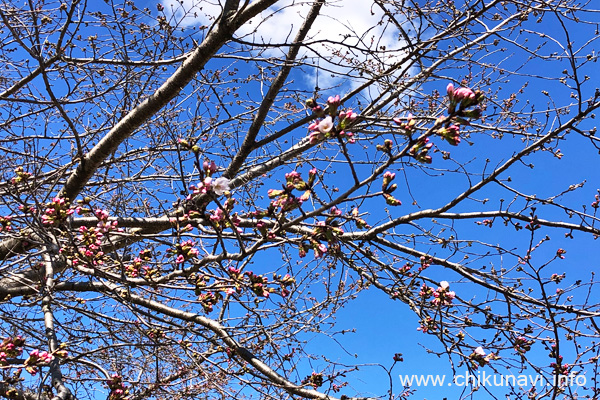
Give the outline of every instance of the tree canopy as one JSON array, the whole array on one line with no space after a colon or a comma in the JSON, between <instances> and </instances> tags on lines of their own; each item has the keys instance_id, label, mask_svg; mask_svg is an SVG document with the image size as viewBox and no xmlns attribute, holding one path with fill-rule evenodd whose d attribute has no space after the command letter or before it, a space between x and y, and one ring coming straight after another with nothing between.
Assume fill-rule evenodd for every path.
<instances>
[{"instance_id":1,"label":"tree canopy","mask_svg":"<svg viewBox=\"0 0 600 400\"><path fill-rule=\"evenodd\" d=\"M600 199L595 111L600 107L597 68L600 12L587 0L336 0L88 1L4 0L0 5L0 155L0 370L0 396L20 400L278 398L312 399L407 398L418 388L397 381L397 374L411 372L403 359L423 337L422 357L458 371L540 375L544 386L466 387L455 398L507 395L522 399L598 397L600 289L595 275ZM392 340L375 343L385 356L375 355L359 327L373 323ZM365 298L371 313L389 314L389 321L376 321L354 309ZM569 385L557 376L585 377L585 385ZM372 384L373 370L385 377ZM443 388L438 397L455 397Z\"/></svg>"}]
</instances>

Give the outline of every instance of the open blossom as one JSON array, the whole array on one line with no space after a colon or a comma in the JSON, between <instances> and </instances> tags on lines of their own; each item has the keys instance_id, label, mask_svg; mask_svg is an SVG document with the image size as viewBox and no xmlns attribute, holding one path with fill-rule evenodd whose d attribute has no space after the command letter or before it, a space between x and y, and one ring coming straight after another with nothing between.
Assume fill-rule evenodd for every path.
<instances>
[{"instance_id":1,"label":"open blossom","mask_svg":"<svg viewBox=\"0 0 600 400\"><path fill-rule=\"evenodd\" d=\"M319 132L323 133L327 133L331 131L333 128L333 122L331 116L326 116L323 120L319 122L318 127Z\"/></svg>"},{"instance_id":2,"label":"open blossom","mask_svg":"<svg viewBox=\"0 0 600 400\"><path fill-rule=\"evenodd\" d=\"M481 356L485 356L486 354L482 347L480 346L478 347L474 350L474 352L475 354Z\"/></svg>"},{"instance_id":3,"label":"open blossom","mask_svg":"<svg viewBox=\"0 0 600 400\"><path fill-rule=\"evenodd\" d=\"M230 180L224 177L220 177L216 179L215 179L213 183L212 184L212 188L216 195L222 195L230 190Z\"/></svg>"}]
</instances>

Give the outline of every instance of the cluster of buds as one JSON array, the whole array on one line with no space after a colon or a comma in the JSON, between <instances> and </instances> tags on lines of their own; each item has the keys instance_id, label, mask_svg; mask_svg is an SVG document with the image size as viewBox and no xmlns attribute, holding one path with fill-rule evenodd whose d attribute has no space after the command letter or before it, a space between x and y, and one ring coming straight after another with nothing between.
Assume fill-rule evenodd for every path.
<instances>
[{"instance_id":1,"label":"cluster of buds","mask_svg":"<svg viewBox=\"0 0 600 400\"><path fill-rule=\"evenodd\" d=\"M6 366L8 363L7 359L17 357L21 355L23 350L22 347L26 341L20 336L15 337L9 337L4 339L0 345L0 366Z\"/></svg>"},{"instance_id":2,"label":"cluster of buds","mask_svg":"<svg viewBox=\"0 0 600 400\"><path fill-rule=\"evenodd\" d=\"M155 341L159 341L166 338L166 333L162 330L158 328L152 328L148 330L147 331L147 336L151 339Z\"/></svg>"},{"instance_id":3,"label":"cluster of buds","mask_svg":"<svg viewBox=\"0 0 600 400\"><path fill-rule=\"evenodd\" d=\"M324 382L323 374L314 372L313 373L302 380L302 384L305 385L309 385L311 386L315 389L322 386Z\"/></svg>"},{"instance_id":4,"label":"cluster of buds","mask_svg":"<svg viewBox=\"0 0 600 400\"><path fill-rule=\"evenodd\" d=\"M425 284L424 283L421 287L419 294L419 296L423 298L423 299L427 299L434 295L433 294L435 290L433 287L430 287Z\"/></svg>"},{"instance_id":5,"label":"cluster of buds","mask_svg":"<svg viewBox=\"0 0 600 400\"><path fill-rule=\"evenodd\" d=\"M478 367L483 367L493 360L496 360L500 358L493 353L487 354L485 352L481 346L478 346L469 357L471 364L474 369L478 369Z\"/></svg>"},{"instance_id":6,"label":"cluster of buds","mask_svg":"<svg viewBox=\"0 0 600 400\"><path fill-rule=\"evenodd\" d=\"M411 263L407 263L400 267L399 266L398 272L405 275L412 276L413 274L411 271L413 264Z\"/></svg>"},{"instance_id":7,"label":"cluster of buds","mask_svg":"<svg viewBox=\"0 0 600 400\"><path fill-rule=\"evenodd\" d=\"M484 219L484 220L474 222L478 225L482 225L491 228L493 224L493 220L488 219Z\"/></svg>"},{"instance_id":8,"label":"cluster of buds","mask_svg":"<svg viewBox=\"0 0 600 400\"><path fill-rule=\"evenodd\" d=\"M548 356L553 359L556 359L558 356L558 361L561 362L562 362L563 357L559 355L557 355L556 346L556 344L552 344Z\"/></svg>"},{"instance_id":9,"label":"cluster of buds","mask_svg":"<svg viewBox=\"0 0 600 400\"><path fill-rule=\"evenodd\" d=\"M359 209L358 207L354 207L351 212L351 217L352 219L355 223L357 228L360 229L369 229L370 227L364 219L360 218L359 213Z\"/></svg>"},{"instance_id":10,"label":"cluster of buds","mask_svg":"<svg viewBox=\"0 0 600 400\"><path fill-rule=\"evenodd\" d=\"M210 160L205 160L202 165L203 172L206 177L211 177L217 170L217 166L215 162Z\"/></svg>"},{"instance_id":11,"label":"cluster of buds","mask_svg":"<svg viewBox=\"0 0 600 400\"><path fill-rule=\"evenodd\" d=\"M560 376L568 376L571 368L571 365L567 364L558 364L554 362L550 364L550 367L554 369L554 374Z\"/></svg>"},{"instance_id":12,"label":"cluster of buds","mask_svg":"<svg viewBox=\"0 0 600 400\"><path fill-rule=\"evenodd\" d=\"M348 143L355 143L354 133L344 131L351 126L358 116L351 108L337 112L341 104L340 95L328 97L327 104L327 108L325 109L317 104L315 100L311 98L306 101L306 106L312 110L315 115L319 118L309 125L310 136L310 143L315 144L329 138L338 137L347 139ZM337 117L337 126L334 122Z\"/></svg>"},{"instance_id":13,"label":"cluster of buds","mask_svg":"<svg viewBox=\"0 0 600 400\"><path fill-rule=\"evenodd\" d=\"M213 223L213 226L217 229L221 230L225 227L230 227L235 229L240 233L243 231L238 227L241 221L239 218L237 213L232 213L232 211L236 202L234 198L229 197L223 206L211 211L210 219Z\"/></svg>"},{"instance_id":14,"label":"cluster of buds","mask_svg":"<svg viewBox=\"0 0 600 400\"><path fill-rule=\"evenodd\" d=\"M416 121L411 113L409 113L405 120L404 120L400 118L393 118L394 123L398 125L400 129L405 130L406 134L410 134L416 131Z\"/></svg>"},{"instance_id":15,"label":"cluster of buds","mask_svg":"<svg viewBox=\"0 0 600 400\"><path fill-rule=\"evenodd\" d=\"M404 361L402 353L395 353L393 357L394 362L402 362Z\"/></svg>"},{"instance_id":16,"label":"cluster of buds","mask_svg":"<svg viewBox=\"0 0 600 400\"><path fill-rule=\"evenodd\" d=\"M191 277L194 279L195 289L195 294L199 296L202 293L206 290L206 287L210 280L210 276L205 275L201 274L197 276L193 273Z\"/></svg>"},{"instance_id":17,"label":"cluster of buds","mask_svg":"<svg viewBox=\"0 0 600 400\"><path fill-rule=\"evenodd\" d=\"M316 258L320 258L324 256L328 251L328 247L324 244L317 241L313 239L309 239L309 247L313 249L315 259ZM301 257L305 257L306 255L306 247L304 243L304 241L299 247L299 256Z\"/></svg>"},{"instance_id":18,"label":"cluster of buds","mask_svg":"<svg viewBox=\"0 0 600 400\"><path fill-rule=\"evenodd\" d=\"M591 203L591 207L595 209L598 209L600 206L600 195L598 194L596 194L595 197L595 201Z\"/></svg>"},{"instance_id":19,"label":"cluster of buds","mask_svg":"<svg viewBox=\"0 0 600 400\"><path fill-rule=\"evenodd\" d=\"M529 351L531 350L531 346L533 345L534 341L532 340L527 340L527 338L520 336L521 337L517 337L514 341L514 347L515 351L520 354L524 354Z\"/></svg>"},{"instance_id":20,"label":"cluster of buds","mask_svg":"<svg viewBox=\"0 0 600 400\"><path fill-rule=\"evenodd\" d=\"M429 256L421 256L420 259L421 266L419 268L419 272L420 272L431 266L431 265L433 262L433 258Z\"/></svg>"},{"instance_id":21,"label":"cluster of buds","mask_svg":"<svg viewBox=\"0 0 600 400\"><path fill-rule=\"evenodd\" d=\"M420 325L417 329L418 331L422 331L424 333L437 331L438 327L436 321L434 320L430 317L426 317L426 318L420 321Z\"/></svg>"},{"instance_id":22,"label":"cluster of buds","mask_svg":"<svg viewBox=\"0 0 600 400\"><path fill-rule=\"evenodd\" d=\"M461 87L455 89L453 84L449 83L447 86L447 93L449 100L448 113L451 115L456 115L459 117L475 119L481 117L481 109L477 108L469 110L467 108L481 104L485 94L478 90L474 91L469 88Z\"/></svg>"},{"instance_id":23,"label":"cluster of buds","mask_svg":"<svg viewBox=\"0 0 600 400\"><path fill-rule=\"evenodd\" d=\"M25 214L33 214L36 212L36 208L33 206L25 204L22 204L18 206L19 211L20 211Z\"/></svg>"},{"instance_id":24,"label":"cluster of buds","mask_svg":"<svg viewBox=\"0 0 600 400\"><path fill-rule=\"evenodd\" d=\"M45 366L49 365L54 358L54 356L46 351L40 351L36 349L30 352L29 358L24 363L26 371L33 375L37 374L40 366Z\"/></svg>"},{"instance_id":25,"label":"cluster of buds","mask_svg":"<svg viewBox=\"0 0 600 400\"><path fill-rule=\"evenodd\" d=\"M145 263L143 259L139 257L134 257L133 263L126 265L125 269L125 273L128 277L133 278L141 277L148 279L157 276L160 272L156 269L154 269Z\"/></svg>"},{"instance_id":26,"label":"cluster of buds","mask_svg":"<svg viewBox=\"0 0 600 400\"><path fill-rule=\"evenodd\" d=\"M177 142L184 149L192 152L195 154L199 154L200 152L200 148L198 145L190 143L191 142L185 139L179 138Z\"/></svg>"},{"instance_id":27,"label":"cluster of buds","mask_svg":"<svg viewBox=\"0 0 600 400\"><path fill-rule=\"evenodd\" d=\"M428 154L430 150L433 146L433 142L430 142L429 138L425 137L420 139L410 147L409 151L409 155L410 155L418 161L423 163L428 164L432 163L432 157Z\"/></svg>"},{"instance_id":28,"label":"cluster of buds","mask_svg":"<svg viewBox=\"0 0 600 400\"><path fill-rule=\"evenodd\" d=\"M397 189L397 184L389 185L395 178L395 174L388 171L386 171L383 176L382 188L383 194L387 204L393 206L399 206L403 203L399 200L390 194Z\"/></svg>"},{"instance_id":29,"label":"cluster of buds","mask_svg":"<svg viewBox=\"0 0 600 400\"><path fill-rule=\"evenodd\" d=\"M14 170L15 175L10 181L13 185L17 185L23 182L25 182L29 180L32 176L32 174L24 171L23 167L19 167Z\"/></svg>"},{"instance_id":30,"label":"cluster of buds","mask_svg":"<svg viewBox=\"0 0 600 400\"><path fill-rule=\"evenodd\" d=\"M331 244L336 243L340 235L344 234L344 231L334 223L334 217L329 217L324 221L318 221L313 231L313 238L317 240L326 241ZM336 207L332 207L332 212L338 212L337 216L342 214Z\"/></svg>"},{"instance_id":31,"label":"cluster of buds","mask_svg":"<svg viewBox=\"0 0 600 400\"><path fill-rule=\"evenodd\" d=\"M313 187L317 174L316 168L312 168L309 172L308 182L303 180L300 173L295 170L285 174L286 182L284 188L280 190L274 189L269 189L267 194L270 199L272 199L270 206L271 210L279 209L282 212L288 212L301 206L303 202L309 199L311 194L311 188ZM293 190L304 192L298 197L293 194Z\"/></svg>"},{"instance_id":32,"label":"cluster of buds","mask_svg":"<svg viewBox=\"0 0 600 400\"><path fill-rule=\"evenodd\" d=\"M0 232L8 232L12 230L12 228L11 224L12 224L11 220L12 220L11 216L6 216L4 217L0 216Z\"/></svg>"},{"instance_id":33,"label":"cluster of buds","mask_svg":"<svg viewBox=\"0 0 600 400\"><path fill-rule=\"evenodd\" d=\"M104 234L95 227L88 228L82 225L78 230L79 234L77 237L79 247L78 248L78 253L86 262L90 262L94 265L98 265L103 264L104 257L104 253L101 249ZM77 265L78 260L74 258L73 263Z\"/></svg>"},{"instance_id":34,"label":"cluster of buds","mask_svg":"<svg viewBox=\"0 0 600 400\"><path fill-rule=\"evenodd\" d=\"M459 133L460 133L460 127L455 124L451 124L446 127L441 127L435 132L453 146L457 146L461 141Z\"/></svg>"},{"instance_id":35,"label":"cluster of buds","mask_svg":"<svg viewBox=\"0 0 600 400\"><path fill-rule=\"evenodd\" d=\"M556 256L561 259L565 259L564 253L565 254L566 254L566 250L559 248L556 253Z\"/></svg>"},{"instance_id":36,"label":"cluster of buds","mask_svg":"<svg viewBox=\"0 0 600 400\"><path fill-rule=\"evenodd\" d=\"M538 221L536 217L532 217L534 218L531 218L529 223L525 225L525 229L532 231L534 231L540 228L541 228L541 224Z\"/></svg>"},{"instance_id":37,"label":"cluster of buds","mask_svg":"<svg viewBox=\"0 0 600 400\"><path fill-rule=\"evenodd\" d=\"M269 294L275 290L271 288L267 288L268 278L261 275L255 275L252 271L248 271L244 273L248 278L250 282L252 292L259 297L263 297L267 298L271 295Z\"/></svg>"},{"instance_id":38,"label":"cluster of buds","mask_svg":"<svg viewBox=\"0 0 600 400\"><path fill-rule=\"evenodd\" d=\"M100 232L105 234L109 232L114 230L118 230L118 223L115 219L113 222L108 221L109 217L109 213L105 210L100 209L96 209L94 214L98 219L97 228Z\"/></svg>"},{"instance_id":39,"label":"cluster of buds","mask_svg":"<svg viewBox=\"0 0 600 400\"><path fill-rule=\"evenodd\" d=\"M555 273L553 274L552 274L550 279L554 282L558 284L566 277L566 274L564 273L561 275L559 275Z\"/></svg>"},{"instance_id":40,"label":"cluster of buds","mask_svg":"<svg viewBox=\"0 0 600 400\"><path fill-rule=\"evenodd\" d=\"M56 226L67 219L67 217L73 214L74 210L70 208L70 204L68 200L57 196L46 206L44 213L41 218L43 224L47 226Z\"/></svg>"},{"instance_id":41,"label":"cluster of buds","mask_svg":"<svg viewBox=\"0 0 600 400\"><path fill-rule=\"evenodd\" d=\"M86 228L88 227L83 226L78 229L79 233L78 238L78 246L79 254L94 265L98 265L103 264L104 253L101 249L103 238L112 231L122 231L122 229L118 228L118 221L109 221L109 214L106 210L96 209L93 214L98 218L98 221L96 227ZM76 265L77 260L73 260Z\"/></svg>"},{"instance_id":42,"label":"cluster of buds","mask_svg":"<svg viewBox=\"0 0 600 400\"><path fill-rule=\"evenodd\" d=\"M273 280L279 283L280 284L282 289L280 293L282 297L286 297L288 296L290 292L288 288L293 286L295 284L296 280L291 275L287 274L282 277L281 275L273 274Z\"/></svg>"},{"instance_id":43,"label":"cluster of buds","mask_svg":"<svg viewBox=\"0 0 600 400\"><path fill-rule=\"evenodd\" d=\"M376 144L376 149L379 151L381 151L389 155L392 155L393 143L391 139L385 139L383 145L378 144L377 146Z\"/></svg>"},{"instance_id":44,"label":"cluster of buds","mask_svg":"<svg viewBox=\"0 0 600 400\"><path fill-rule=\"evenodd\" d=\"M167 252L177 254L176 261L177 264L182 264L187 261L194 259L198 257L199 253L198 249L194 248L195 244L191 239L180 243L176 244L174 249L167 249Z\"/></svg>"},{"instance_id":45,"label":"cluster of buds","mask_svg":"<svg viewBox=\"0 0 600 400\"><path fill-rule=\"evenodd\" d=\"M558 362L553 362L549 365L555 370L555 374L562 375L568 375L571 366L568 364L562 364L563 356L557 354L556 344L552 344L550 354L549 352L549 357L554 359Z\"/></svg>"},{"instance_id":46,"label":"cluster of buds","mask_svg":"<svg viewBox=\"0 0 600 400\"><path fill-rule=\"evenodd\" d=\"M222 297L221 293L217 292L206 292L208 293L203 293L199 295L198 300L206 313L212 312L215 305L220 301Z\"/></svg>"},{"instance_id":47,"label":"cluster of buds","mask_svg":"<svg viewBox=\"0 0 600 400\"><path fill-rule=\"evenodd\" d=\"M116 374L113 374L110 379L106 381L106 383L110 389L110 393L108 399L109 400L120 400L124 399L129 395L129 391L125 386L120 375Z\"/></svg>"},{"instance_id":48,"label":"cluster of buds","mask_svg":"<svg viewBox=\"0 0 600 400\"><path fill-rule=\"evenodd\" d=\"M450 305L456 296L454 291L449 291L449 283L446 281L442 281L439 286L433 293L434 299L431 301L433 305L440 306L445 306Z\"/></svg>"}]
</instances>

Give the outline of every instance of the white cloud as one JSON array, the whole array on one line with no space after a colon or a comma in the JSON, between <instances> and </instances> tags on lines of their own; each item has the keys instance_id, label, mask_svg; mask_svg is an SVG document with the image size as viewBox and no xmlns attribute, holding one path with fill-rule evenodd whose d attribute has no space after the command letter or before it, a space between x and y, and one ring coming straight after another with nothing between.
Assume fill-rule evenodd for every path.
<instances>
[{"instance_id":1,"label":"white cloud","mask_svg":"<svg viewBox=\"0 0 600 400\"><path fill-rule=\"evenodd\" d=\"M389 65L399 60L405 54L401 49L405 42L398 40L398 31L395 26L388 23L382 10L372 2L367 0L339 0L325 2L305 42L310 47L301 55L307 57L307 63L315 62L319 57L319 86L323 88L336 85L343 85L350 80L339 75L348 74L359 80L360 69L365 78L376 72L374 65ZM292 41L312 6L313 1L283 0L252 20L237 32L237 37L245 41L266 44L288 44ZM161 0L166 9L184 26L199 25L211 25L221 12L224 0L201 1L197 0ZM279 47L267 49L262 56L279 56L288 49ZM316 69L312 69L307 75L307 79L314 86ZM349 87L355 87L358 81L353 81ZM372 63L377 56L377 63ZM380 52L374 54L374 49Z\"/></svg>"}]
</instances>

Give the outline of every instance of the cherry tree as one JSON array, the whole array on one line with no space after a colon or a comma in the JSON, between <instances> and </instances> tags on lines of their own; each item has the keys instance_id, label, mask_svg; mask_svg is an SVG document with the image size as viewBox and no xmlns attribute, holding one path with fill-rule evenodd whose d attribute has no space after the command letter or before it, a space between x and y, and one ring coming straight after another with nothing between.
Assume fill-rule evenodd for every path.
<instances>
[{"instance_id":1,"label":"cherry tree","mask_svg":"<svg viewBox=\"0 0 600 400\"><path fill-rule=\"evenodd\" d=\"M434 358L454 371L540 374L546 386L501 388L516 398L597 398L598 346L600 305L592 261L599 233L600 181L595 167L600 149L593 120L600 101L596 68L600 11L586 0L376 0L356 2L315 0L99 1L6 0L0 4L2 77L0 81L1 125L0 276L0 396L12 399L280 398L341 399L409 397L416 389L396 382L404 358L402 341L385 343L388 357L369 361L390 380L386 387L357 388L355 380L369 381L369 366L339 357L338 352L359 353L335 338L370 320L338 318L341 310L376 292L378 301L371 306L407 320L401 329L422 336ZM498 395L497 390L473 385L459 396L478 396L476 390ZM585 376L586 385L570 386L557 376ZM321 343L317 354L309 342Z\"/></svg>"}]
</instances>

